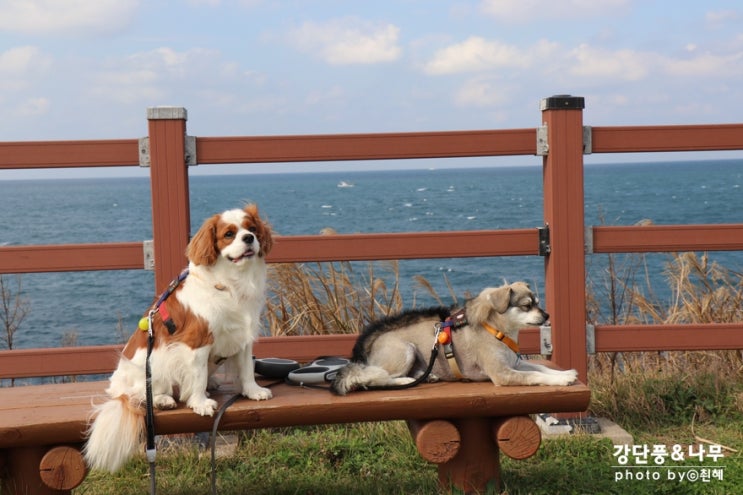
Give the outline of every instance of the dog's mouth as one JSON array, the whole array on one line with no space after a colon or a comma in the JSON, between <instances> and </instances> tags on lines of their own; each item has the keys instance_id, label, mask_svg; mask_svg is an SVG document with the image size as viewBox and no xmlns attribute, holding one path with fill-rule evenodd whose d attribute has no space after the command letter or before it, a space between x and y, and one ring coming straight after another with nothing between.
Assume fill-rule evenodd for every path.
<instances>
[{"instance_id":1,"label":"dog's mouth","mask_svg":"<svg viewBox=\"0 0 743 495\"><path fill-rule=\"evenodd\" d=\"M240 255L241 256L235 257L227 256L227 259L233 263L238 263L243 260L252 258L256 253L253 249L249 249Z\"/></svg>"}]
</instances>

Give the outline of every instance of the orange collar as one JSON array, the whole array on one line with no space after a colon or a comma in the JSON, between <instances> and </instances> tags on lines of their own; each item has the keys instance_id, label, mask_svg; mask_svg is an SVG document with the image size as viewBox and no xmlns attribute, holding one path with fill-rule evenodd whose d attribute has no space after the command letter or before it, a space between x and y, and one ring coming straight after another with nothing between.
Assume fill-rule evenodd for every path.
<instances>
[{"instance_id":1,"label":"orange collar","mask_svg":"<svg viewBox=\"0 0 743 495\"><path fill-rule=\"evenodd\" d=\"M492 326L485 322L482 322L481 325L490 333L497 339L504 343L506 345L514 352L519 355L519 347L517 343L512 339L496 328Z\"/></svg>"}]
</instances>

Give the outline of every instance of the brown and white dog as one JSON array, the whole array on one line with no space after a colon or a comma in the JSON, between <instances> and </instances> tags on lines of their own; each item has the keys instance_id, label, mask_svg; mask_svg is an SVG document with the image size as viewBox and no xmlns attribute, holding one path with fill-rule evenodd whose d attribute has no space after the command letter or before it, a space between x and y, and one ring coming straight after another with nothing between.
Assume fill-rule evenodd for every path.
<instances>
[{"instance_id":1,"label":"brown and white dog","mask_svg":"<svg viewBox=\"0 0 743 495\"><path fill-rule=\"evenodd\" d=\"M160 309L152 318L154 344L151 359L153 406L159 409L175 409L174 385L178 387L178 398L200 416L213 416L218 403L208 397L207 388L211 375L223 361L233 361L233 369L237 370L243 395L254 400L263 400L272 398L271 390L258 386L254 377L252 346L259 333L260 319L265 302L266 270L265 258L272 246L271 227L259 217L257 206L251 204L242 209L229 210L207 219L187 247L188 274L165 301L166 310ZM90 468L117 471L136 451L144 438L145 371L148 331L139 329L133 334L126 345L106 392L110 400L95 407L84 453Z\"/></svg>"}]
</instances>

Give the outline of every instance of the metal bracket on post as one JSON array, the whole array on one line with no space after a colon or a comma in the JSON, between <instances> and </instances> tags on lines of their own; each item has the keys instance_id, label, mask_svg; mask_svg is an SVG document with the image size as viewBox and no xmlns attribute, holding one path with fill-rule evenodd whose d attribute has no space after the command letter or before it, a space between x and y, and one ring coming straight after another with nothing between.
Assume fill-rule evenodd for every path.
<instances>
[{"instance_id":1,"label":"metal bracket on post","mask_svg":"<svg viewBox=\"0 0 743 495\"><path fill-rule=\"evenodd\" d=\"M536 156L547 156L549 152L548 134L548 130L546 125L536 128L537 133L536 152Z\"/></svg>"},{"instance_id":2,"label":"metal bracket on post","mask_svg":"<svg viewBox=\"0 0 743 495\"><path fill-rule=\"evenodd\" d=\"M588 255L589 254L594 254L594 247L593 243L594 241L593 230L593 226L586 226L584 230L584 253Z\"/></svg>"},{"instance_id":3,"label":"metal bracket on post","mask_svg":"<svg viewBox=\"0 0 743 495\"><path fill-rule=\"evenodd\" d=\"M139 163L140 167L145 168L149 168L151 165L150 150L149 141L149 137L143 137L139 139Z\"/></svg>"},{"instance_id":4,"label":"metal bracket on post","mask_svg":"<svg viewBox=\"0 0 743 495\"><path fill-rule=\"evenodd\" d=\"M538 230L539 245L538 246L538 256L546 256L551 253L550 236L550 232L549 225L545 225L544 227L540 227L536 230Z\"/></svg>"},{"instance_id":5,"label":"metal bracket on post","mask_svg":"<svg viewBox=\"0 0 743 495\"><path fill-rule=\"evenodd\" d=\"M187 166L194 166L198 165L196 149L196 137L186 135L184 142L184 160ZM149 168L151 164L149 137L143 137L139 139L139 165L143 168Z\"/></svg>"},{"instance_id":6,"label":"metal bracket on post","mask_svg":"<svg viewBox=\"0 0 743 495\"><path fill-rule=\"evenodd\" d=\"M547 156L549 152L548 127L545 125L536 129L537 133L536 152L536 156ZM583 131L583 154L592 154L592 126L583 126L582 133Z\"/></svg>"},{"instance_id":7,"label":"metal bracket on post","mask_svg":"<svg viewBox=\"0 0 743 495\"><path fill-rule=\"evenodd\" d=\"M586 324L586 350L589 355L593 355L596 353L595 338L595 326L592 324Z\"/></svg>"},{"instance_id":8,"label":"metal bracket on post","mask_svg":"<svg viewBox=\"0 0 743 495\"><path fill-rule=\"evenodd\" d=\"M185 161L187 166L194 166L198 165L196 147L196 140L195 136L185 135Z\"/></svg>"},{"instance_id":9,"label":"metal bracket on post","mask_svg":"<svg viewBox=\"0 0 743 495\"><path fill-rule=\"evenodd\" d=\"M548 325L539 327L540 331L540 354L547 356L551 355L553 353L552 334L552 327ZM595 340L595 326L591 324L586 324L586 351L589 355L593 355L596 353Z\"/></svg>"},{"instance_id":10,"label":"metal bracket on post","mask_svg":"<svg viewBox=\"0 0 743 495\"><path fill-rule=\"evenodd\" d=\"M584 155L588 154L592 154L592 126L583 126L583 153Z\"/></svg>"},{"instance_id":11,"label":"metal bracket on post","mask_svg":"<svg viewBox=\"0 0 743 495\"><path fill-rule=\"evenodd\" d=\"M154 271L155 266L154 247L154 240L143 240L144 265L144 270Z\"/></svg>"},{"instance_id":12,"label":"metal bracket on post","mask_svg":"<svg viewBox=\"0 0 743 495\"><path fill-rule=\"evenodd\" d=\"M553 351L552 342L552 327L548 325L544 325L539 327L540 331L540 354L547 356L551 356Z\"/></svg>"}]
</instances>

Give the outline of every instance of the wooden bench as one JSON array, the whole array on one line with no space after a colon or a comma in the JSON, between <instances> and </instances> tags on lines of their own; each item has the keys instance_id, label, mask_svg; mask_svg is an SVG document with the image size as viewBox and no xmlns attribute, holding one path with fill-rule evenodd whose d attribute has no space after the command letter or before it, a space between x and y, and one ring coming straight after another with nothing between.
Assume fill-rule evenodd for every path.
<instances>
[{"instance_id":1,"label":"wooden bench","mask_svg":"<svg viewBox=\"0 0 743 495\"><path fill-rule=\"evenodd\" d=\"M500 484L500 452L521 459L532 455L539 447L541 440L539 429L527 415L546 412L573 412L587 410L591 392L583 383L565 387L494 387L490 382L468 383L425 383L411 389L395 391L365 391L338 397L325 390L280 384L273 387L274 398L268 401L238 400L226 410L219 424L219 430L226 431L260 428L394 420L406 420L421 455L438 466L439 483L445 488L454 487L465 492L483 491L488 484ZM53 494L68 493L83 481L87 473L80 453L92 401L102 399L107 381L0 388L0 465L4 471L2 493L26 493ZM156 412L156 431L161 435L211 431L214 418L200 417L184 406L174 410ZM256 354L290 358L306 357L307 346L300 352L291 352L292 339L272 338L256 346ZM345 336L328 348L339 351L336 355L349 355L352 340ZM222 405L235 394L226 388L211 395ZM290 353L280 353L282 343Z\"/></svg>"}]
</instances>

